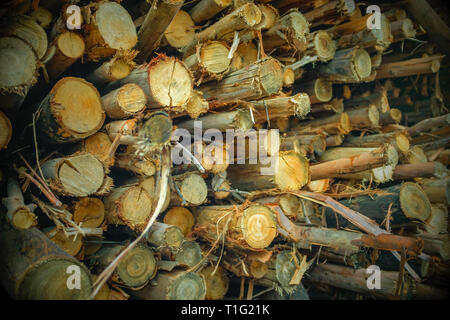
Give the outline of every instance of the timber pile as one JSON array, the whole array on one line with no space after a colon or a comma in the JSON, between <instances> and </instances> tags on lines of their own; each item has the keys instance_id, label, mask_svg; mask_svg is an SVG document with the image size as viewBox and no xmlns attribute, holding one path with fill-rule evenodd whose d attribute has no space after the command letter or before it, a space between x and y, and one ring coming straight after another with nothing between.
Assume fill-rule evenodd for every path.
<instances>
[{"instance_id":1,"label":"timber pile","mask_svg":"<svg viewBox=\"0 0 450 320\"><path fill-rule=\"evenodd\" d=\"M375 1L383 11L379 17L366 13L367 3L338 0L200 0L185 2L181 0L65 1L10 1L0 12L3 24L0 33L0 134L2 195L0 276L3 288L15 299L256 299L260 298L295 299L321 298L446 299L450 272L450 242L448 234L450 115L445 105L449 87L440 83L439 70L449 71L444 62L445 47L435 45L436 34L448 37L448 27L438 30L424 19L425 0L413 0L398 5ZM381 269L380 290L369 290L366 269L375 264ZM78 267L81 287L72 290L67 287L67 266ZM67 19L76 19L65 9L75 2L80 8L80 29L68 29ZM223 145L214 143L231 129L237 130L237 135ZM200 121L205 139L199 141L176 131L197 134ZM179 151L190 163L171 162ZM257 141L250 138L249 129L271 129L256 132ZM266 154L272 157L275 170L269 169ZM368 29L374 18L380 28Z\"/></svg>"}]
</instances>

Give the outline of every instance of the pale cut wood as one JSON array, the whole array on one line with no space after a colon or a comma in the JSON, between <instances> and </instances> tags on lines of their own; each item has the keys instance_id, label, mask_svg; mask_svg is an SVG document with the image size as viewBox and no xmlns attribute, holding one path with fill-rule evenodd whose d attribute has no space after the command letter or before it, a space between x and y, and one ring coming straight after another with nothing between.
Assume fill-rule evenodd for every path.
<instances>
[{"instance_id":1,"label":"pale cut wood","mask_svg":"<svg viewBox=\"0 0 450 320\"><path fill-rule=\"evenodd\" d=\"M102 87L110 82L122 79L128 76L131 72L135 66L133 59L136 55L136 50L131 52L119 53L115 55L109 61L105 62L86 76L86 79L90 82L94 84L98 87Z\"/></svg>"},{"instance_id":2,"label":"pale cut wood","mask_svg":"<svg viewBox=\"0 0 450 320\"><path fill-rule=\"evenodd\" d=\"M299 93L293 96L281 97L275 97L251 102L255 108L256 112L254 112L255 123L263 123L269 120L270 121L280 118L295 116L299 118L303 118L309 113L310 109L310 99L306 93Z\"/></svg>"},{"instance_id":3,"label":"pale cut wood","mask_svg":"<svg viewBox=\"0 0 450 320\"><path fill-rule=\"evenodd\" d=\"M325 136L318 134L312 135L308 135L300 134L295 131L289 131L280 138L280 146L279 148L281 151L294 150L311 155L315 154L320 155L325 151L326 147Z\"/></svg>"},{"instance_id":4,"label":"pale cut wood","mask_svg":"<svg viewBox=\"0 0 450 320\"><path fill-rule=\"evenodd\" d=\"M264 50L268 52L280 46L287 44L291 45L292 47L301 52L307 48L307 41L306 36L309 32L309 28L308 23L304 16L297 10L292 10L278 20L275 25L264 33L263 36Z\"/></svg>"},{"instance_id":5,"label":"pale cut wood","mask_svg":"<svg viewBox=\"0 0 450 320\"><path fill-rule=\"evenodd\" d=\"M138 33L138 42L135 48L140 51L136 59L138 63L144 63L151 55L153 51L159 44L166 30L180 9L184 2L183 0L164 0L152 2L152 5L148 11Z\"/></svg>"},{"instance_id":6,"label":"pale cut wood","mask_svg":"<svg viewBox=\"0 0 450 320\"><path fill-rule=\"evenodd\" d=\"M66 31L56 37L51 47L55 52L52 58L46 64L46 68L50 79L55 79L80 58L81 58L84 53L85 49L85 43L83 38L79 34L70 31Z\"/></svg>"},{"instance_id":7,"label":"pale cut wood","mask_svg":"<svg viewBox=\"0 0 450 320\"><path fill-rule=\"evenodd\" d=\"M2 198L2 204L7 208L6 217L12 227L18 230L25 230L31 228L37 224L37 218L33 212L33 207L29 205L25 205L23 195L19 185L17 181L9 177L7 184L7 197Z\"/></svg>"},{"instance_id":8,"label":"pale cut wood","mask_svg":"<svg viewBox=\"0 0 450 320\"><path fill-rule=\"evenodd\" d=\"M342 112L331 116L318 118L314 120L306 122L301 123L297 126L292 128L299 132L308 133L325 133L329 135L344 134L348 134L351 130L351 125L349 117L346 112Z\"/></svg>"},{"instance_id":9,"label":"pale cut wood","mask_svg":"<svg viewBox=\"0 0 450 320\"><path fill-rule=\"evenodd\" d=\"M212 18L232 4L232 0L200 0L189 12L193 21L197 24L201 23Z\"/></svg>"},{"instance_id":10,"label":"pale cut wood","mask_svg":"<svg viewBox=\"0 0 450 320\"><path fill-rule=\"evenodd\" d=\"M356 130L371 129L375 129L379 127L379 111L375 105L371 105L364 108L360 108L346 111L350 120L350 124L352 129Z\"/></svg>"},{"instance_id":11,"label":"pale cut wood","mask_svg":"<svg viewBox=\"0 0 450 320\"><path fill-rule=\"evenodd\" d=\"M129 51L135 46L138 40L135 27L131 17L126 9L116 2L102 2L100 3L94 3L83 8L86 23L84 26L86 44L87 58L94 61L113 55L119 51Z\"/></svg>"},{"instance_id":12,"label":"pale cut wood","mask_svg":"<svg viewBox=\"0 0 450 320\"><path fill-rule=\"evenodd\" d=\"M298 190L309 182L309 167L308 160L302 155L294 151L280 151L279 154L271 159L275 162L275 170L271 172L268 165L256 164L235 164L229 167L227 171L227 177L234 188L245 191L252 191L276 188L284 191L289 190ZM261 172L261 170L266 170L269 172Z\"/></svg>"},{"instance_id":13,"label":"pale cut wood","mask_svg":"<svg viewBox=\"0 0 450 320\"><path fill-rule=\"evenodd\" d=\"M201 121L202 129L205 130L212 129L216 129L221 131L225 131L227 129L240 129L244 130L251 129L253 126L250 110L248 108L244 109L240 109L233 111L216 113L212 113L202 116L195 120L188 120L178 123L177 128L187 129L193 131L194 129L195 121Z\"/></svg>"},{"instance_id":14,"label":"pale cut wood","mask_svg":"<svg viewBox=\"0 0 450 320\"><path fill-rule=\"evenodd\" d=\"M195 36L195 26L189 14L185 11L179 10L174 17L164 32L164 40L171 46L177 48L182 48L190 44L193 40Z\"/></svg>"},{"instance_id":15,"label":"pale cut wood","mask_svg":"<svg viewBox=\"0 0 450 320\"><path fill-rule=\"evenodd\" d=\"M197 206L203 204L207 199L207 186L204 178L200 175L194 172L190 172L178 175L173 177L173 184L174 184L172 192L171 191L170 207L185 206Z\"/></svg>"},{"instance_id":16,"label":"pale cut wood","mask_svg":"<svg viewBox=\"0 0 450 320\"><path fill-rule=\"evenodd\" d=\"M316 78L318 79L311 80L307 82L302 82L297 85L300 91L304 92L309 95L311 104L315 104L325 102L327 102L331 100L333 96L332 84L331 82L321 78Z\"/></svg>"},{"instance_id":17,"label":"pale cut wood","mask_svg":"<svg viewBox=\"0 0 450 320\"><path fill-rule=\"evenodd\" d=\"M258 58L258 50L256 46L253 42L249 42L245 43L240 43L237 48L234 54L230 64L230 73L235 71L246 67L256 62Z\"/></svg>"},{"instance_id":18,"label":"pale cut wood","mask_svg":"<svg viewBox=\"0 0 450 320\"><path fill-rule=\"evenodd\" d=\"M402 113L399 109L395 108L391 108L388 112L380 112L379 123L382 127L383 126L391 124L399 124L402 118Z\"/></svg>"},{"instance_id":19,"label":"pale cut wood","mask_svg":"<svg viewBox=\"0 0 450 320\"><path fill-rule=\"evenodd\" d=\"M82 249L83 242L81 236L76 237L74 236L68 236L61 230L54 227L43 229L43 231L50 240L56 244L67 253L72 256L77 257Z\"/></svg>"},{"instance_id":20,"label":"pale cut wood","mask_svg":"<svg viewBox=\"0 0 450 320\"><path fill-rule=\"evenodd\" d=\"M140 159L132 154L127 153L124 153L116 155L114 163L115 166L135 173L142 176L153 176L156 171L156 164L151 160L146 158Z\"/></svg>"},{"instance_id":21,"label":"pale cut wood","mask_svg":"<svg viewBox=\"0 0 450 320\"><path fill-rule=\"evenodd\" d=\"M107 87L108 91L115 89L128 83L134 83L139 85L144 91L147 97L147 107L151 109L156 109L167 106L169 111L175 111L180 109L187 101L191 95L193 87L193 83L192 76L187 66L181 61L174 57L169 57L163 54L161 54L151 60L149 64L138 66L125 78L110 83Z\"/></svg>"},{"instance_id":22,"label":"pale cut wood","mask_svg":"<svg viewBox=\"0 0 450 320\"><path fill-rule=\"evenodd\" d=\"M186 208L182 207L174 207L167 211L163 219L164 223L176 226L180 229L185 237L189 235L192 231L194 224L194 218L190 210Z\"/></svg>"},{"instance_id":23,"label":"pale cut wood","mask_svg":"<svg viewBox=\"0 0 450 320\"><path fill-rule=\"evenodd\" d=\"M184 237L182 231L176 226L155 221L151 228L145 236L148 242L152 245L157 248L164 247L168 247L174 249L180 248Z\"/></svg>"},{"instance_id":24,"label":"pale cut wood","mask_svg":"<svg viewBox=\"0 0 450 320\"><path fill-rule=\"evenodd\" d=\"M95 194L103 194L110 188L112 181L106 174L106 170L102 162L92 155L88 153L81 153L61 158L57 158L49 160L42 164L42 173L52 189L62 195L78 197L87 196Z\"/></svg>"},{"instance_id":25,"label":"pale cut wood","mask_svg":"<svg viewBox=\"0 0 450 320\"><path fill-rule=\"evenodd\" d=\"M181 113L175 114L172 116L175 117L182 116L186 114L190 116L192 119L196 119L202 115L203 114L208 112L209 108L209 104L204 97L202 92L194 89L192 92L190 97L183 107L185 111Z\"/></svg>"},{"instance_id":26,"label":"pale cut wood","mask_svg":"<svg viewBox=\"0 0 450 320\"><path fill-rule=\"evenodd\" d=\"M448 205L450 202L450 180L448 177L441 179L425 179L421 185L421 186L429 199L431 203L443 203Z\"/></svg>"},{"instance_id":27,"label":"pale cut wood","mask_svg":"<svg viewBox=\"0 0 450 320\"><path fill-rule=\"evenodd\" d=\"M333 59L337 48L336 41L334 41L331 34L325 30L319 30L307 35L307 41L308 41L306 50L302 53L304 57L305 56L317 57L318 61L327 62L332 59Z\"/></svg>"},{"instance_id":28,"label":"pale cut wood","mask_svg":"<svg viewBox=\"0 0 450 320\"><path fill-rule=\"evenodd\" d=\"M75 151L87 152L93 155L97 158L108 167L114 164L114 157L109 155L110 149L112 144L111 140L107 134L103 132L98 132L83 140L75 147Z\"/></svg>"},{"instance_id":29,"label":"pale cut wood","mask_svg":"<svg viewBox=\"0 0 450 320\"><path fill-rule=\"evenodd\" d=\"M277 234L276 227L276 220L275 215L272 210L265 206L261 205L252 205L241 211L232 206L208 206L198 207L194 209L194 214L196 221L195 229L198 230L199 234L210 242L214 242L215 239L219 237L220 233L225 232L230 239L225 241L241 243L244 246L257 249L269 246Z\"/></svg>"},{"instance_id":30,"label":"pale cut wood","mask_svg":"<svg viewBox=\"0 0 450 320\"><path fill-rule=\"evenodd\" d=\"M393 37L393 42L397 42L408 38L414 38L416 35L416 31L413 23L410 19L406 18L400 20L394 21L390 23L390 26Z\"/></svg>"},{"instance_id":31,"label":"pale cut wood","mask_svg":"<svg viewBox=\"0 0 450 320\"><path fill-rule=\"evenodd\" d=\"M335 98L329 102L313 104L311 107L311 113L331 112L338 113L342 113L344 110L344 106L343 99Z\"/></svg>"},{"instance_id":32,"label":"pale cut wood","mask_svg":"<svg viewBox=\"0 0 450 320\"><path fill-rule=\"evenodd\" d=\"M143 90L139 85L132 83L128 83L117 89L110 92L102 97L102 106L109 118L114 119L122 119L137 115L143 111L146 106L147 99L145 94Z\"/></svg>"},{"instance_id":33,"label":"pale cut wood","mask_svg":"<svg viewBox=\"0 0 450 320\"><path fill-rule=\"evenodd\" d=\"M361 137L347 136L343 142L342 146L347 147L374 147L383 145L385 143L391 143L399 152L404 153L408 152L410 147L410 143L408 138L403 132L393 132L376 134L366 135Z\"/></svg>"},{"instance_id":34,"label":"pale cut wood","mask_svg":"<svg viewBox=\"0 0 450 320\"><path fill-rule=\"evenodd\" d=\"M96 88L90 83L81 78L71 77L65 77L58 81L53 87L48 95L41 103L42 108L37 121L37 128L51 141L59 143L64 143L78 141L91 135L98 131L103 124L105 118L105 114L102 108L100 96Z\"/></svg>"},{"instance_id":35,"label":"pale cut wood","mask_svg":"<svg viewBox=\"0 0 450 320\"><path fill-rule=\"evenodd\" d=\"M207 41L209 42L202 43L197 46L195 53L184 59L185 64L188 66L193 73L196 80L196 85L199 85L204 82L215 79L221 79L225 73L229 70L231 59L228 58L229 48L225 43L218 41Z\"/></svg>"}]
</instances>

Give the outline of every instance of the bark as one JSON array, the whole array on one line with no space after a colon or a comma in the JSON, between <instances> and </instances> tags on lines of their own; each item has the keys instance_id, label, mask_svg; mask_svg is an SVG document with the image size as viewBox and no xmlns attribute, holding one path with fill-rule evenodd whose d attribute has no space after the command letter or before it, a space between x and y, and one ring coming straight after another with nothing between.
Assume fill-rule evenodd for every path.
<instances>
[{"instance_id":1,"label":"bark","mask_svg":"<svg viewBox=\"0 0 450 320\"><path fill-rule=\"evenodd\" d=\"M227 8L232 4L232 0L200 0L189 12L193 21L197 24L204 22L212 18L222 11Z\"/></svg>"},{"instance_id":2,"label":"bark","mask_svg":"<svg viewBox=\"0 0 450 320\"><path fill-rule=\"evenodd\" d=\"M447 169L444 165L439 162L428 162L426 163L405 164L396 166L394 172L393 179L400 180L405 180L417 178L426 178L430 177L443 178L447 176Z\"/></svg>"},{"instance_id":3,"label":"bark","mask_svg":"<svg viewBox=\"0 0 450 320\"><path fill-rule=\"evenodd\" d=\"M275 97L251 102L255 108L256 112L254 113L255 123L263 123L267 121L293 116L300 118L304 118L308 114L310 110L310 100L307 94L303 93L299 93L293 96L281 97Z\"/></svg>"},{"instance_id":4,"label":"bark","mask_svg":"<svg viewBox=\"0 0 450 320\"><path fill-rule=\"evenodd\" d=\"M140 51L137 57L137 61L140 63L144 63L151 55L154 49L156 49L160 42L166 30L180 9L184 2L181 0L162 0L164 1L153 2L151 7L147 13L138 33L138 42L135 48Z\"/></svg>"},{"instance_id":5,"label":"bark","mask_svg":"<svg viewBox=\"0 0 450 320\"><path fill-rule=\"evenodd\" d=\"M380 67L377 69L376 78L377 79L393 78L410 76L420 74L429 74L438 72L440 68L440 61L443 56L434 56L421 58L417 58L396 62L386 63L382 63Z\"/></svg>"},{"instance_id":6,"label":"bark","mask_svg":"<svg viewBox=\"0 0 450 320\"><path fill-rule=\"evenodd\" d=\"M47 238L42 232L34 228L27 230L14 230L2 224L2 236L0 239L0 245L2 253L0 264L2 285L12 298L24 300L28 300L83 299L87 299L91 292L92 283L90 274L87 268L77 260L65 252L54 243ZM80 290L70 290L67 285L67 269L71 266L78 266L80 269Z\"/></svg>"},{"instance_id":7,"label":"bark","mask_svg":"<svg viewBox=\"0 0 450 320\"><path fill-rule=\"evenodd\" d=\"M326 117L318 118L314 120L302 123L292 129L296 131L305 133L324 133L328 135L345 134L349 133L351 130L351 126L349 117L347 113L343 112L344 113L338 113L334 115Z\"/></svg>"},{"instance_id":8,"label":"bark","mask_svg":"<svg viewBox=\"0 0 450 320\"><path fill-rule=\"evenodd\" d=\"M349 136L346 137L342 145L344 147L375 147L380 146L386 143L392 144L399 152L403 153L407 153L409 149L410 145L409 139L404 133L400 132L388 132L390 133L385 133L366 135L361 137Z\"/></svg>"},{"instance_id":9,"label":"bark","mask_svg":"<svg viewBox=\"0 0 450 320\"><path fill-rule=\"evenodd\" d=\"M10 178L7 184L7 197L2 198L2 202L7 210L6 215L7 219L14 228L20 230L25 230L31 228L37 224L37 218L33 212L33 207L29 205L25 205L23 195L19 185L17 181Z\"/></svg>"},{"instance_id":10,"label":"bark","mask_svg":"<svg viewBox=\"0 0 450 320\"><path fill-rule=\"evenodd\" d=\"M113 56L109 61L105 62L86 76L86 79L90 82L94 84L99 88L104 86L111 82L122 79L128 76L131 72L135 66L133 59L136 55L136 51L128 53L120 53Z\"/></svg>"}]
</instances>

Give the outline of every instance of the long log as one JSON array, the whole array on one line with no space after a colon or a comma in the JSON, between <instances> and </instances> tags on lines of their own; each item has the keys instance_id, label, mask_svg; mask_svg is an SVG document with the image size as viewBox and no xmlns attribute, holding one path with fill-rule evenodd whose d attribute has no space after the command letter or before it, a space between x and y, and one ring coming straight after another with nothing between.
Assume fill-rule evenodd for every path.
<instances>
[{"instance_id":1,"label":"long log","mask_svg":"<svg viewBox=\"0 0 450 320\"><path fill-rule=\"evenodd\" d=\"M397 165L394 171L393 179L400 180L405 180L417 178L426 178L430 177L443 178L448 175L446 167L442 163L438 162L428 162L426 163L420 163Z\"/></svg>"},{"instance_id":2,"label":"long log","mask_svg":"<svg viewBox=\"0 0 450 320\"><path fill-rule=\"evenodd\" d=\"M310 110L310 100L307 94L303 93L299 93L293 96L281 97L275 97L251 102L256 110L256 115L254 113L255 123L263 123L267 121L293 116L300 118L304 118L308 114Z\"/></svg>"},{"instance_id":3,"label":"long log","mask_svg":"<svg viewBox=\"0 0 450 320\"><path fill-rule=\"evenodd\" d=\"M80 262L65 252L54 243L47 238L42 232L35 228L20 231L7 228L3 223L2 228L2 236L0 239L0 246L2 253L0 260L1 279L3 287L7 290L11 297L22 300L28 300L87 299L91 292L92 284L91 276L88 269ZM67 284L72 283L71 276L73 272L67 273L70 267L74 268L79 268L80 289L70 289Z\"/></svg>"},{"instance_id":4,"label":"long log","mask_svg":"<svg viewBox=\"0 0 450 320\"><path fill-rule=\"evenodd\" d=\"M297 126L291 129L299 132L308 133L324 133L329 135L344 134L348 134L351 130L351 126L349 117L346 112L342 112L331 116L318 118L314 120L306 122L301 123Z\"/></svg>"},{"instance_id":5,"label":"long log","mask_svg":"<svg viewBox=\"0 0 450 320\"><path fill-rule=\"evenodd\" d=\"M440 62L443 56L435 55L437 56L433 56L421 58L417 58L396 62L386 63L382 63L378 69L376 74L375 79L381 79L403 77L420 74L429 74L438 72L440 68Z\"/></svg>"},{"instance_id":6,"label":"long log","mask_svg":"<svg viewBox=\"0 0 450 320\"><path fill-rule=\"evenodd\" d=\"M20 230L25 230L31 228L37 224L37 218L33 212L33 208L29 205L25 205L23 195L19 185L17 181L10 178L7 183L7 197L2 198L2 203L7 209L6 215L7 219L14 228Z\"/></svg>"},{"instance_id":7,"label":"long log","mask_svg":"<svg viewBox=\"0 0 450 320\"><path fill-rule=\"evenodd\" d=\"M144 63L149 58L153 51L159 45L164 33L171 22L180 9L184 2L184 0L165 0L161 1L157 1L153 2L151 7L147 13L138 33L138 41L136 47L139 51L137 58L138 63Z\"/></svg>"},{"instance_id":8,"label":"long log","mask_svg":"<svg viewBox=\"0 0 450 320\"><path fill-rule=\"evenodd\" d=\"M342 144L343 147L375 147L380 146L386 143L390 143L400 152L405 153L409 150L410 144L408 137L404 134L400 132L391 132L389 133L385 133L366 135L361 137L349 136L346 137Z\"/></svg>"},{"instance_id":9,"label":"long log","mask_svg":"<svg viewBox=\"0 0 450 320\"><path fill-rule=\"evenodd\" d=\"M431 204L426 194L418 184L410 182L405 183L384 189L382 190L386 193L376 195L372 198L369 196L362 196L347 200L340 201L342 204L356 211L364 213L364 215L380 223L384 221L388 212L388 208L392 202L390 213L390 226L396 226L416 220L417 221L425 222L431 216ZM344 219L340 217L336 220L336 215L328 208L326 214L328 227L335 227L338 225L342 228L348 227L353 229L354 227Z\"/></svg>"}]
</instances>

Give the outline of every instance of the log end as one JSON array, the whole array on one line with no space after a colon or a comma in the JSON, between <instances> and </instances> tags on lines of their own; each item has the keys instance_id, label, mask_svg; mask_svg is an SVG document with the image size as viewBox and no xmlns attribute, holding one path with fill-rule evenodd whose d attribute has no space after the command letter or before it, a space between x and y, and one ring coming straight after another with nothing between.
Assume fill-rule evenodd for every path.
<instances>
[{"instance_id":1,"label":"log end","mask_svg":"<svg viewBox=\"0 0 450 320\"><path fill-rule=\"evenodd\" d=\"M275 214L267 207L260 205L253 205L245 209L240 220L239 228L241 229L244 239L251 248L264 248L270 245L277 234L276 227L276 221Z\"/></svg>"},{"instance_id":2,"label":"log end","mask_svg":"<svg viewBox=\"0 0 450 320\"><path fill-rule=\"evenodd\" d=\"M187 208L181 207L174 207L167 212L164 217L163 222L167 224L176 226L180 229L184 236L187 236L191 232L194 225L194 218L191 212Z\"/></svg>"},{"instance_id":3,"label":"log end","mask_svg":"<svg viewBox=\"0 0 450 320\"><path fill-rule=\"evenodd\" d=\"M280 190L287 191L294 191L298 190L308 183L309 179L309 164L307 158L294 151L279 152L278 159L277 168L274 179L277 186Z\"/></svg>"},{"instance_id":4,"label":"log end","mask_svg":"<svg viewBox=\"0 0 450 320\"><path fill-rule=\"evenodd\" d=\"M149 280L155 276L157 268L157 262L153 252L150 248L143 246L136 246L127 253L121 261L117 267L117 272L120 279L123 283L130 287L140 287L146 284Z\"/></svg>"},{"instance_id":5,"label":"log end","mask_svg":"<svg viewBox=\"0 0 450 320\"><path fill-rule=\"evenodd\" d=\"M424 222L430 217L431 213L431 205L429 200L427 196L423 190L417 183L406 182L402 184L399 194L401 208L406 217L412 219L416 219Z\"/></svg>"}]
</instances>

